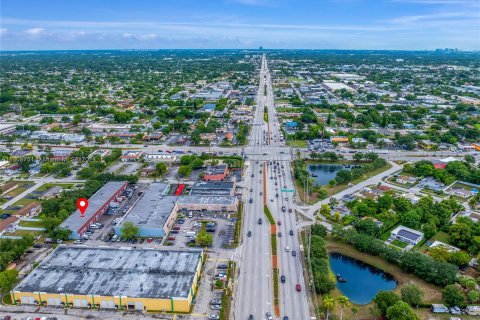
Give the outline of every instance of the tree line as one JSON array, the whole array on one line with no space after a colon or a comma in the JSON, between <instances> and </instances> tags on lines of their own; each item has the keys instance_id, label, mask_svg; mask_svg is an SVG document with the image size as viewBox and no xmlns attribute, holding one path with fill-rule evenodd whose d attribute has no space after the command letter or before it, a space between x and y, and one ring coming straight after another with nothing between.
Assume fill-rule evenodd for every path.
<instances>
[{"instance_id":1,"label":"tree line","mask_svg":"<svg viewBox=\"0 0 480 320\"><path fill-rule=\"evenodd\" d=\"M357 250L381 257L393 264L397 265L405 272L414 274L426 281L442 287L455 282L457 267L449 263L440 261L436 261L431 257L418 252L401 251L390 247L384 244L384 242L367 235L359 233L351 229L344 229L335 225L332 233L335 237L339 238L354 246Z\"/></svg>"}]
</instances>

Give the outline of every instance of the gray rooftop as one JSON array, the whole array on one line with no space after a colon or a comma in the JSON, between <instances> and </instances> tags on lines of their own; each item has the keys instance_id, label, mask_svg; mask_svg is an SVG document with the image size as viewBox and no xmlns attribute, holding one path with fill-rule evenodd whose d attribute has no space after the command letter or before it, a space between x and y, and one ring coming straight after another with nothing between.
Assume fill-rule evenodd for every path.
<instances>
[{"instance_id":1,"label":"gray rooftop","mask_svg":"<svg viewBox=\"0 0 480 320\"><path fill-rule=\"evenodd\" d=\"M129 297L156 298L187 297L189 293L202 252L198 250L180 251L169 251L165 250L100 248L74 247L60 246L16 286L13 291L32 292L62 293L88 295L92 294L107 296L121 295Z\"/></svg>"},{"instance_id":2,"label":"gray rooftop","mask_svg":"<svg viewBox=\"0 0 480 320\"><path fill-rule=\"evenodd\" d=\"M233 204L235 201L235 197L233 196L212 196L192 195L186 195L178 197L177 203L180 204L210 204L229 205Z\"/></svg>"},{"instance_id":3,"label":"gray rooftop","mask_svg":"<svg viewBox=\"0 0 480 320\"><path fill-rule=\"evenodd\" d=\"M178 196L166 196L164 195L168 190L169 185L165 183L151 183L140 199L130 211L127 216L123 220L123 222L130 221L140 227L155 227L162 228L174 207Z\"/></svg>"},{"instance_id":4,"label":"gray rooftop","mask_svg":"<svg viewBox=\"0 0 480 320\"><path fill-rule=\"evenodd\" d=\"M111 181L113 182L108 182L91 197L88 200L88 206L84 213L84 216L82 217L79 210L75 210L60 226L60 227L69 229L73 231L78 231L102 206L124 185L125 181Z\"/></svg>"},{"instance_id":5,"label":"gray rooftop","mask_svg":"<svg viewBox=\"0 0 480 320\"><path fill-rule=\"evenodd\" d=\"M226 195L231 195L234 187L234 182L224 181L217 182L197 182L192 186L190 194L193 195L213 195L217 194Z\"/></svg>"},{"instance_id":6,"label":"gray rooftop","mask_svg":"<svg viewBox=\"0 0 480 320\"><path fill-rule=\"evenodd\" d=\"M397 234L397 235L410 240L414 241L422 237L422 235L420 234L415 233L408 230L402 229L400 229Z\"/></svg>"}]
</instances>

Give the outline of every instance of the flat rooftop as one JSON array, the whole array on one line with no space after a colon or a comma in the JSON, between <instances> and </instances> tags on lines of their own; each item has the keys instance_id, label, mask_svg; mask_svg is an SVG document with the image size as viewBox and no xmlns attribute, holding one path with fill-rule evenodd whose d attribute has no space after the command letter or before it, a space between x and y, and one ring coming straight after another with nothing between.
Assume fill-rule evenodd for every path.
<instances>
[{"instance_id":1,"label":"flat rooftop","mask_svg":"<svg viewBox=\"0 0 480 320\"><path fill-rule=\"evenodd\" d=\"M175 251L165 250L104 248L59 246L35 269L28 275L15 287L13 291L30 292L63 293L85 295L93 295L111 296L120 295L129 297L154 298L188 297L201 256L201 250Z\"/></svg>"},{"instance_id":2,"label":"flat rooftop","mask_svg":"<svg viewBox=\"0 0 480 320\"><path fill-rule=\"evenodd\" d=\"M168 184L164 183L151 183L140 199L123 220L122 223L129 221L140 227L155 227L160 228L164 225L170 214L175 206L176 201L178 197L176 196L169 196L165 195L168 191Z\"/></svg>"},{"instance_id":3,"label":"flat rooftop","mask_svg":"<svg viewBox=\"0 0 480 320\"><path fill-rule=\"evenodd\" d=\"M218 194L230 195L234 187L234 182L226 181L219 181L217 182L196 182L191 188L190 194L193 195L205 194L209 194L213 195Z\"/></svg>"},{"instance_id":4,"label":"flat rooftop","mask_svg":"<svg viewBox=\"0 0 480 320\"><path fill-rule=\"evenodd\" d=\"M192 195L186 195L178 197L177 202L179 204L206 204L229 205L235 203L235 197L233 196L212 196Z\"/></svg>"},{"instance_id":5,"label":"flat rooftop","mask_svg":"<svg viewBox=\"0 0 480 320\"><path fill-rule=\"evenodd\" d=\"M73 231L78 231L85 223L89 219L126 183L126 181L112 181L108 182L91 197L88 200L88 206L84 213L83 218L80 214L80 212L78 209L73 212L60 226L60 227L69 229Z\"/></svg>"}]
</instances>

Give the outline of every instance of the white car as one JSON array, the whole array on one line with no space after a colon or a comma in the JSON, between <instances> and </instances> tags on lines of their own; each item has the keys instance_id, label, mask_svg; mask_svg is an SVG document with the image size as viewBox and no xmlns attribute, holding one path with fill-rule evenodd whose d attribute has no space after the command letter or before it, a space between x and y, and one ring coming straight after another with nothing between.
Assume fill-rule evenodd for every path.
<instances>
[{"instance_id":1,"label":"white car","mask_svg":"<svg viewBox=\"0 0 480 320\"><path fill-rule=\"evenodd\" d=\"M219 315L214 314L210 314L208 317L209 320L216 320L220 319L219 316Z\"/></svg>"}]
</instances>

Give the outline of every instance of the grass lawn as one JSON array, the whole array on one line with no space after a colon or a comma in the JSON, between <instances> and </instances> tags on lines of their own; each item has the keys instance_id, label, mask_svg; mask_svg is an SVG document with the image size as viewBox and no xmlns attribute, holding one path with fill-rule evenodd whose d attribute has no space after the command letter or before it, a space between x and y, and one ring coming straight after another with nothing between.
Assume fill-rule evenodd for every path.
<instances>
[{"instance_id":1,"label":"grass lawn","mask_svg":"<svg viewBox=\"0 0 480 320\"><path fill-rule=\"evenodd\" d=\"M45 183L36 190L42 192L47 190L55 186L59 186L65 189L68 189L74 186L76 184L72 183Z\"/></svg>"},{"instance_id":2,"label":"grass lawn","mask_svg":"<svg viewBox=\"0 0 480 320\"><path fill-rule=\"evenodd\" d=\"M287 143L287 145L292 147L299 148L307 148L307 142L304 140L288 140Z\"/></svg>"},{"instance_id":3,"label":"grass lawn","mask_svg":"<svg viewBox=\"0 0 480 320\"><path fill-rule=\"evenodd\" d=\"M331 237L329 237L327 243L327 248L329 252L334 251L354 258L363 261L384 271L394 276L398 283L397 288L393 291L399 295L402 287L406 284L413 283L419 287L424 294L424 303L441 303L442 296L440 288L426 282L411 274L403 272L398 266L389 263L383 259L369 254L363 253L357 250L352 246ZM354 315L352 312L351 308L344 308L344 319L371 319L370 310L372 303L365 305L352 305L359 311ZM415 312L423 317L419 319L431 319L427 316L431 314L427 309L419 309ZM332 292L332 296L337 297L343 294L337 289ZM334 314L339 317L340 314L340 309L337 305ZM321 296L319 295L317 300L321 302Z\"/></svg>"},{"instance_id":4,"label":"grass lawn","mask_svg":"<svg viewBox=\"0 0 480 320\"><path fill-rule=\"evenodd\" d=\"M25 206L37 200L33 199L31 199L23 198L19 200L12 205L15 206Z\"/></svg>"},{"instance_id":5,"label":"grass lawn","mask_svg":"<svg viewBox=\"0 0 480 320\"><path fill-rule=\"evenodd\" d=\"M264 121L268 123L268 118L269 120L268 116L268 112L264 112L263 115L263 117Z\"/></svg>"},{"instance_id":6,"label":"grass lawn","mask_svg":"<svg viewBox=\"0 0 480 320\"><path fill-rule=\"evenodd\" d=\"M275 104L283 104L291 102L287 99L275 99Z\"/></svg>"},{"instance_id":7,"label":"grass lawn","mask_svg":"<svg viewBox=\"0 0 480 320\"><path fill-rule=\"evenodd\" d=\"M353 180L350 182L354 185L366 180L379 174L391 168L392 166L389 162L387 165L381 168L368 172L361 177ZM342 185L337 185L332 187L328 185L323 187L327 192L329 197L348 188L348 184L340 184Z\"/></svg>"},{"instance_id":8,"label":"grass lawn","mask_svg":"<svg viewBox=\"0 0 480 320\"><path fill-rule=\"evenodd\" d=\"M432 243L437 240L444 243L448 244L452 244L450 242L450 237L448 233L441 231L440 231L436 234L431 239L427 240ZM419 251L423 253L427 251L429 248L426 244L425 242L418 250Z\"/></svg>"},{"instance_id":9,"label":"grass lawn","mask_svg":"<svg viewBox=\"0 0 480 320\"><path fill-rule=\"evenodd\" d=\"M19 225L22 227L30 227L43 228L44 226L42 222L43 221L20 221Z\"/></svg>"},{"instance_id":10,"label":"grass lawn","mask_svg":"<svg viewBox=\"0 0 480 320\"><path fill-rule=\"evenodd\" d=\"M42 232L38 231L20 230L16 230L15 232L11 233L5 233L4 235L12 236L16 236L31 235L36 236L42 234Z\"/></svg>"},{"instance_id":11,"label":"grass lawn","mask_svg":"<svg viewBox=\"0 0 480 320\"><path fill-rule=\"evenodd\" d=\"M391 244L400 248L404 248L407 247L407 243L403 242L399 240L396 239L392 241Z\"/></svg>"},{"instance_id":12,"label":"grass lawn","mask_svg":"<svg viewBox=\"0 0 480 320\"><path fill-rule=\"evenodd\" d=\"M12 197L14 197L20 194L28 189L34 185L34 182L30 181L13 181L17 183L18 183L18 187L5 194Z\"/></svg>"}]
</instances>

